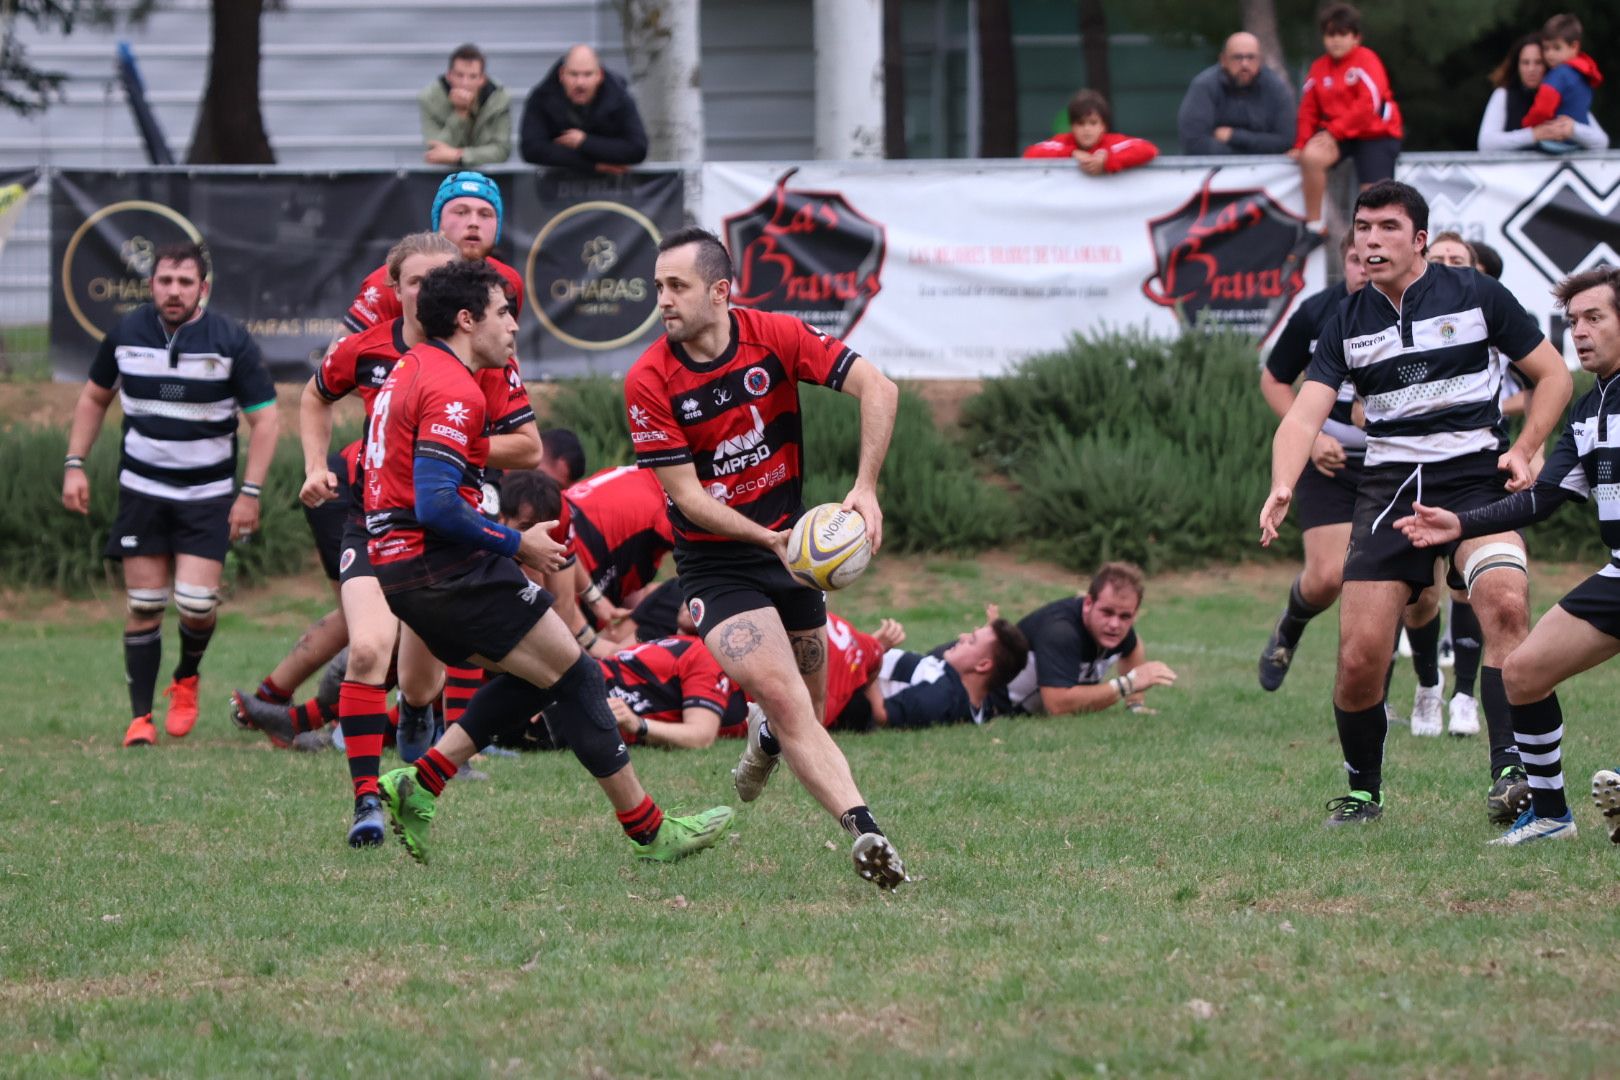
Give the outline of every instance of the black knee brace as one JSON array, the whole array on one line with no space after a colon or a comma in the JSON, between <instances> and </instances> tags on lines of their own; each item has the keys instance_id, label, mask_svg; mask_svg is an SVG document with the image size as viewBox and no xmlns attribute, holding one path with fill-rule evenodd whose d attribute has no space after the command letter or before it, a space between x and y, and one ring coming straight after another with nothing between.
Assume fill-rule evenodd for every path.
<instances>
[{"instance_id":1,"label":"black knee brace","mask_svg":"<svg viewBox=\"0 0 1620 1080\"><path fill-rule=\"evenodd\" d=\"M480 751L489 745L497 736L510 731L521 731L528 721L552 702L552 691L538 687L515 675L504 673L491 678L472 697L459 724Z\"/></svg>"},{"instance_id":2,"label":"black knee brace","mask_svg":"<svg viewBox=\"0 0 1620 1080\"><path fill-rule=\"evenodd\" d=\"M589 772L599 780L614 775L630 763L630 758L606 698L606 687L597 661L584 654L550 689L556 703L546 718Z\"/></svg>"}]
</instances>

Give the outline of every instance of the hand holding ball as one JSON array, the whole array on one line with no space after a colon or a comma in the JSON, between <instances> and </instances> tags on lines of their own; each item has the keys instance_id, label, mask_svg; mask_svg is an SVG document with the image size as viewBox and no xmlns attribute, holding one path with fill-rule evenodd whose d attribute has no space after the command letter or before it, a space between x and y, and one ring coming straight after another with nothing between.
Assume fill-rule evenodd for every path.
<instances>
[{"instance_id":1,"label":"hand holding ball","mask_svg":"<svg viewBox=\"0 0 1620 1080\"><path fill-rule=\"evenodd\" d=\"M824 590L836 590L850 585L863 573L872 557L864 520L858 512L843 509L838 503L827 503L811 508L795 524L789 536L787 552L789 569L793 576L807 586Z\"/></svg>"}]
</instances>

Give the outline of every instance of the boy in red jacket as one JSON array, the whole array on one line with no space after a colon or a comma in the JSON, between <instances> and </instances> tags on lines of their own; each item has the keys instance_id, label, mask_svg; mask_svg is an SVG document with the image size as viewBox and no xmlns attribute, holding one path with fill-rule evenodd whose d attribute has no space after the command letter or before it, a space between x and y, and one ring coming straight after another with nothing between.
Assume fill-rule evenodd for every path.
<instances>
[{"instance_id":1,"label":"boy in red jacket","mask_svg":"<svg viewBox=\"0 0 1620 1080\"><path fill-rule=\"evenodd\" d=\"M1570 14L1560 14L1548 19L1542 30L1542 54L1548 69L1523 126L1530 127L1558 116L1567 117L1576 124L1589 124L1593 91L1603 83L1603 77L1593 58L1581 50L1583 28L1579 18ZM1541 149L1552 152L1566 152L1581 149L1580 145L1570 140L1543 140L1538 144Z\"/></svg>"},{"instance_id":2,"label":"boy in red jacket","mask_svg":"<svg viewBox=\"0 0 1620 1080\"><path fill-rule=\"evenodd\" d=\"M1111 120L1111 110L1105 97L1094 91L1082 89L1074 95L1067 108L1072 132L1054 136L1030 146L1022 153L1024 158L1074 158L1083 172L1089 175L1113 173L1151 161L1158 153L1157 147L1145 139L1130 137L1109 131Z\"/></svg>"},{"instance_id":3,"label":"boy in red jacket","mask_svg":"<svg viewBox=\"0 0 1620 1080\"><path fill-rule=\"evenodd\" d=\"M1347 155L1353 160L1362 191L1379 180L1392 179L1403 133L1402 122L1380 57L1361 43L1359 10L1346 2L1325 6L1319 17L1325 53L1312 64L1299 103L1296 143L1289 155L1299 161L1308 228L1321 231L1322 202L1329 170Z\"/></svg>"}]
</instances>

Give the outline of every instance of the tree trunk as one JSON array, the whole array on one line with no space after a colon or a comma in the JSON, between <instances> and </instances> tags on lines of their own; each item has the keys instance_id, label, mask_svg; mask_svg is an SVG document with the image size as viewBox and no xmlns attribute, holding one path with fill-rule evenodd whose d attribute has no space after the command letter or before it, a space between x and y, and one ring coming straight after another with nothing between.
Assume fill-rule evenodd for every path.
<instances>
[{"instance_id":1,"label":"tree trunk","mask_svg":"<svg viewBox=\"0 0 1620 1080\"><path fill-rule=\"evenodd\" d=\"M907 157L903 40L902 23L903 0L883 0L884 149L884 156L889 159L903 159Z\"/></svg>"},{"instance_id":2,"label":"tree trunk","mask_svg":"<svg viewBox=\"0 0 1620 1080\"><path fill-rule=\"evenodd\" d=\"M706 129L699 61L700 35L699 4L677 0L618 0L623 39L630 68L630 82L649 138L649 160L695 164L704 160Z\"/></svg>"},{"instance_id":3,"label":"tree trunk","mask_svg":"<svg viewBox=\"0 0 1620 1080\"><path fill-rule=\"evenodd\" d=\"M1278 30L1275 0L1241 0L1242 28L1258 37L1264 63L1290 85L1294 83L1287 69Z\"/></svg>"},{"instance_id":4,"label":"tree trunk","mask_svg":"<svg viewBox=\"0 0 1620 1080\"><path fill-rule=\"evenodd\" d=\"M1113 104L1109 50L1109 35L1106 15L1102 0L1079 0L1079 27L1082 54L1086 72L1086 87L1101 94Z\"/></svg>"},{"instance_id":5,"label":"tree trunk","mask_svg":"<svg viewBox=\"0 0 1620 1080\"><path fill-rule=\"evenodd\" d=\"M979 49L980 87L980 157L1016 157L1019 153L1017 111L1017 82L1012 36L1011 12L1008 0L977 0L977 32Z\"/></svg>"},{"instance_id":6,"label":"tree trunk","mask_svg":"<svg viewBox=\"0 0 1620 1080\"><path fill-rule=\"evenodd\" d=\"M212 0L212 40L208 79L187 160L194 164L273 164L275 159L264 125L260 103L260 23L265 0Z\"/></svg>"}]
</instances>

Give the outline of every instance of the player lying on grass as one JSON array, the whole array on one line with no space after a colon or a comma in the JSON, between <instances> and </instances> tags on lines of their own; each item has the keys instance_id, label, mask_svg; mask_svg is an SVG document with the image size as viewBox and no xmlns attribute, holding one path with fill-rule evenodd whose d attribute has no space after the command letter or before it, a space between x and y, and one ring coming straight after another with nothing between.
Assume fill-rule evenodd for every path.
<instances>
[{"instance_id":1,"label":"player lying on grass","mask_svg":"<svg viewBox=\"0 0 1620 1080\"><path fill-rule=\"evenodd\" d=\"M1098 569L1083 596L1054 601L1023 618L1017 625L1028 643L1029 655L1024 667L1007 686L1013 713L1058 715L1105 710L1121 700L1132 713L1148 710L1143 699L1148 688L1173 685L1177 674L1161 661L1147 661L1144 646L1134 628L1145 593L1144 572L1129 562L1108 562ZM1108 671L1117 665L1118 675L1108 679Z\"/></svg>"},{"instance_id":2,"label":"player lying on grass","mask_svg":"<svg viewBox=\"0 0 1620 1080\"><path fill-rule=\"evenodd\" d=\"M445 664L473 664L502 673L476 692L465 714L414 765L392 771L378 780L391 822L413 857L426 862L428 831L444 786L508 717L532 715L558 702L570 747L607 795L639 859L671 861L713 844L729 825L733 811L723 806L686 818L666 817L640 784L607 703L601 673L551 607L553 597L526 577L518 564L554 571L564 562L564 548L548 535L557 522L545 521L522 533L480 516L481 480L489 449L484 398L473 372L501 368L511 354L516 325L500 274L482 263L452 262L425 276L418 297L418 318L428 340L407 352L394 366L378 395L367 435L365 504L371 562L390 609Z\"/></svg>"},{"instance_id":3,"label":"player lying on grass","mask_svg":"<svg viewBox=\"0 0 1620 1080\"><path fill-rule=\"evenodd\" d=\"M1508 656L1502 671L1516 740L1529 779L1531 803L1508 832L1490 843L1509 846L1545 839L1573 839L1577 830L1565 799L1561 759L1563 717L1555 690L1561 682L1620 654L1620 486L1614 482L1620 466L1620 392L1613 403L1606 400L1620 373L1620 270L1602 266L1567 278L1556 287L1582 367L1597 377L1597 384L1573 406L1568 424L1533 486L1492 503L1460 514L1419 502L1395 524L1417 547L1432 547L1521 528L1548 518L1566 501L1595 498L1602 541L1612 549L1610 562L1563 597ZM1604 768L1593 777L1593 797L1609 822L1611 841L1620 842L1620 771ZM1511 558L1513 553L1485 550L1479 558Z\"/></svg>"}]
</instances>

